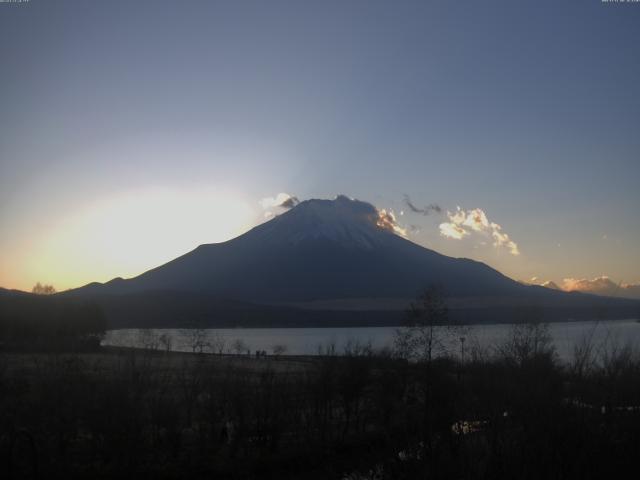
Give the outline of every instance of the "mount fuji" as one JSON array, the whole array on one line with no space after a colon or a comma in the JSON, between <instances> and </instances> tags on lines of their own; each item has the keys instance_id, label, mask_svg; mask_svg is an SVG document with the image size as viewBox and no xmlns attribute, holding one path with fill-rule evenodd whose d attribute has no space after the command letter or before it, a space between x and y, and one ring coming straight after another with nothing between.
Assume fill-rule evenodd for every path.
<instances>
[{"instance_id":1,"label":"mount fuji","mask_svg":"<svg viewBox=\"0 0 640 480\"><path fill-rule=\"evenodd\" d=\"M131 279L118 278L103 284L93 283L61 295L90 298L103 305L109 320L114 326L170 326L198 322L219 326L244 325L256 326L396 324L408 303L421 289L434 284L441 285L449 298L449 304L454 314L470 321L508 321L515 308L535 306L544 309L547 317L585 316L586 312L606 306L618 312L614 316L625 316L628 309L638 311L638 302L561 292L541 287L524 285L507 277L483 263L463 258L448 257L414 243L397 234L395 225L371 204L341 196L333 200L307 200L278 216L227 242L201 245L189 253Z\"/></svg>"}]
</instances>

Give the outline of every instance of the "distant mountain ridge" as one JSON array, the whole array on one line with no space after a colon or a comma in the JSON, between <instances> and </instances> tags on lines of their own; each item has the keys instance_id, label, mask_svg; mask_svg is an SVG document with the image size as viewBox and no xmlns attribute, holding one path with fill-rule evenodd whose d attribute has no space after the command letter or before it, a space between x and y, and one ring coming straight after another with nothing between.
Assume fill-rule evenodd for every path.
<instances>
[{"instance_id":1,"label":"distant mountain ridge","mask_svg":"<svg viewBox=\"0 0 640 480\"><path fill-rule=\"evenodd\" d=\"M301 310L324 310L316 306L329 302L351 301L349 310L381 311L375 306L378 299L396 299L398 305L428 285L439 284L452 298L465 299L464 309L502 308L531 304L556 307L571 308L601 303L597 297L555 291L541 287L522 285L481 262L463 258L448 257L418 245L396 234L392 224L371 204L341 196L333 200L306 200L284 213L227 242L201 245L189 253L131 279L117 278L103 284L95 283L67 292L63 295L91 297L108 304L116 296L143 296L148 299L151 292L170 292L174 295L197 295L199 304L227 301ZM362 308L353 307L354 299L362 299ZM326 308L334 312L341 308Z\"/></svg>"}]
</instances>

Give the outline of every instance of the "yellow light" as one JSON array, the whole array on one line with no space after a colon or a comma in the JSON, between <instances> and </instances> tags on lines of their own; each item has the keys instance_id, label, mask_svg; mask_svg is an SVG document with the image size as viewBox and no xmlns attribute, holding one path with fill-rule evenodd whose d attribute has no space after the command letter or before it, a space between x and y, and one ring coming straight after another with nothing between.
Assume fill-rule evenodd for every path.
<instances>
[{"instance_id":1,"label":"yellow light","mask_svg":"<svg viewBox=\"0 0 640 480\"><path fill-rule=\"evenodd\" d=\"M40 279L54 284L58 290L79 286L92 281L105 281L117 276L130 277L162 264L204 243L215 243L228 240L244 232L254 224L256 213L242 197L232 192L217 190L185 191L155 188L120 195L97 202L68 215L61 214L62 220L35 245L27 260L25 276L31 279Z\"/></svg>"}]
</instances>

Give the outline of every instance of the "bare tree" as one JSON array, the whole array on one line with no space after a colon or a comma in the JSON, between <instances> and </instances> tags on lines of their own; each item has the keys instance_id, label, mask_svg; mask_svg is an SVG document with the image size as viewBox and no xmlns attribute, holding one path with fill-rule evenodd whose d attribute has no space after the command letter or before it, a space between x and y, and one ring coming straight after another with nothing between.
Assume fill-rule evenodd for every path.
<instances>
[{"instance_id":1,"label":"bare tree","mask_svg":"<svg viewBox=\"0 0 640 480\"><path fill-rule=\"evenodd\" d=\"M141 329L138 333L138 344L142 346L142 348L149 350L157 350L159 347L161 342L157 334L151 330L147 329Z\"/></svg>"},{"instance_id":2,"label":"bare tree","mask_svg":"<svg viewBox=\"0 0 640 480\"><path fill-rule=\"evenodd\" d=\"M343 356L348 357L370 357L373 353L373 347L370 341L365 342L361 342L357 339L353 338L349 338L343 348Z\"/></svg>"},{"instance_id":3,"label":"bare tree","mask_svg":"<svg viewBox=\"0 0 640 480\"><path fill-rule=\"evenodd\" d=\"M287 349L287 346L283 344L277 344L272 347L272 352L274 356L278 357L286 353Z\"/></svg>"},{"instance_id":4,"label":"bare tree","mask_svg":"<svg viewBox=\"0 0 640 480\"><path fill-rule=\"evenodd\" d=\"M595 369L597 362L597 346L594 340L596 330L599 326L599 322L597 322L573 345L573 355L570 367L572 372L576 377L580 378Z\"/></svg>"},{"instance_id":5,"label":"bare tree","mask_svg":"<svg viewBox=\"0 0 640 480\"><path fill-rule=\"evenodd\" d=\"M210 345L207 341L207 335L205 329L201 328L192 328L184 331L185 337L186 335L187 344L191 349L193 353L204 353L205 348L209 347Z\"/></svg>"},{"instance_id":6,"label":"bare tree","mask_svg":"<svg viewBox=\"0 0 640 480\"><path fill-rule=\"evenodd\" d=\"M237 355L239 355L243 353L247 350L247 347L245 343L242 339L238 338L233 341L232 346L233 349Z\"/></svg>"},{"instance_id":7,"label":"bare tree","mask_svg":"<svg viewBox=\"0 0 640 480\"><path fill-rule=\"evenodd\" d=\"M165 333L164 333L160 335L158 339L163 348L166 352L170 352L172 348L172 338L169 334Z\"/></svg>"},{"instance_id":8,"label":"bare tree","mask_svg":"<svg viewBox=\"0 0 640 480\"><path fill-rule=\"evenodd\" d=\"M211 350L215 353L219 354L223 354L225 349L226 343L226 339L218 332L214 332L209 343L210 343Z\"/></svg>"},{"instance_id":9,"label":"bare tree","mask_svg":"<svg viewBox=\"0 0 640 480\"><path fill-rule=\"evenodd\" d=\"M56 293L56 289L51 285L45 284L41 284L40 282L36 282L38 283L32 288L32 293L40 295L51 295Z\"/></svg>"},{"instance_id":10,"label":"bare tree","mask_svg":"<svg viewBox=\"0 0 640 480\"><path fill-rule=\"evenodd\" d=\"M448 309L443 288L436 286L430 286L419 294L415 301L411 303L407 312L405 326L396 331L395 344L396 353L400 358L417 360L419 369L411 369L415 375L413 383L414 394L420 405L421 417L418 421L425 441L425 448L431 449L434 436L433 431L442 418L437 416L435 407L437 394L437 389L434 385L438 375L433 366L434 357L447 352L448 347L453 344L457 331L457 326L450 321Z\"/></svg>"},{"instance_id":11,"label":"bare tree","mask_svg":"<svg viewBox=\"0 0 640 480\"><path fill-rule=\"evenodd\" d=\"M534 309L528 309L523 316L524 322L513 325L507 339L502 344L497 347L497 351L503 358L516 364L521 365L527 361L536 358L546 357L553 358L555 351L549 325L540 321L541 316L538 310Z\"/></svg>"},{"instance_id":12,"label":"bare tree","mask_svg":"<svg viewBox=\"0 0 640 480\"><path fill-rule=\"evenodd\" d=\"M401 358L414 359L430 363L436 354L446 352L448 346L447 339L456 335L461 338L459 331L460 327L454 324L450 320L443 289L437 286L430 286L420 293L414 302L410 304L407 312L405 325L396 331L394 342L396 351Z\"/></svg>"}]
</instances>

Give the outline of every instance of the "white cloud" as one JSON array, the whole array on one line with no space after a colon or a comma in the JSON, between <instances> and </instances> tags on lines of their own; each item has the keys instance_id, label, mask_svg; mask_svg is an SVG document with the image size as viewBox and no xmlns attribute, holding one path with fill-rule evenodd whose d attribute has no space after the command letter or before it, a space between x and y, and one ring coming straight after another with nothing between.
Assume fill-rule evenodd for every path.
<instances>
[{"instance_id":1,"label":"white cloud","mask_svg":"<svg viewBox=\"0 0 640 480\"><path fill-rule=\"evenodd\" d=\"M484 211L478 208L468 211L465 218L463 217L462 225L468 227L477 232L486 231L490 225L486 215ZM460 215L454 216L454 218L459 219ZM464 217L464 212L460 211L463 215Z\"/></svg>"},{"instance_id":2,"label":"white cloud","mask_svg":"<svg viewBox=\"0 0 640 480\"><path fill-rule=\"evenodd\" d=\"M607 276L601 276L591 279L586 279L564 278L562 284L562 289L568 291L578 291L588 293L592 293L600 295L625 297L634 298L640 298L640 283L630 284L621 282L617 283L613 281Z\"/></svg>"},{"instance_id":3,"label":"white cloud","mask_svg":"<svg viewBox=\"0 0 640 480\"><path fill-rule=\"evenodd\" d=\"M461 239L465 236L469 234L465 229L454 223L442 223L439 227L441 235L442 235L448 238Z\"/></svg>"},{"instance_id":4,"label":"white cloud","mask_svg":"<svg viewBox=\"0 0 640 480\"><path fill-rule=\"evenodd\" d=\"M294 207L300 202L297 197L284 192L280 192L276 196L263 198L258 202L264 210L264 217L266 220L270 220L279 214Z\"/></svg>"},{"instance_id":5,"label":"white cloud","mask_svg":"<svg viewBox=\"0 0 640 480\"><path fill-rule=\"evenodd\" d=\"M509 235L503 232L501 226L495 223L491 223L491 233L494 240L494 247L504 247L508 249L512 255L516 256L520 254L517 244L512 240L510 239Z\"/></svg>"},{"instance_id":6,"label":"white cloud","mask_svg":"<svg viewBox=\"0 0 640 480\"><path fill-rule=\"evenodd\" d=\"M297 198L287 193L282 192L273 197L267 197L260 200L259 203L262 207L262 208L266 210L271 208L278 207L286 206L288 202L292 201L294 198L297 204Z\"/></svg>"},{"instance_id":7,"label":"white cloud","mask_svg":"<svg viewBox=\"0 0 640 480\"><path fill-rule=\"evenodd\" d=\"M450 222L444 222L439 225L440 232L442 236L458 240L475 233L492 236L494 248L507 248L511 254L516 256L520 254L517 244L503 231L501 226L494 222L490 222L485 212L481 209L477 208L465 211L458 206L455 212L447 212L447 217Z\"/></svg>"},{"instance_id":8,"label":"white cloud","mask_svg":"<svg viewBox=\"0 0 640 480\"><path fill-rule=\"evenodd\" d=\"M376 222L377 226L395 233L405 237L407 236L407 229L401 227L398 223L394 213L392 210L387 211L386 209L378 209L378 218Z\"/></svg>"},{"instance_id":9,"label":"white cloud","mask_svg":"<svg viewBox=\"0 0 640 480\"><path fill-rule=\"evenodd\" d=\"M529 283L533 284L569 292L574 291L599 295L608 296L634 298L640 299L640 283L631 284L622 282L616 283L605 275L591 279L585 278L564 278L559 285L552 281L547 281L543 282L537 277L533 277Z\"/></svg>"}]
</instances>

